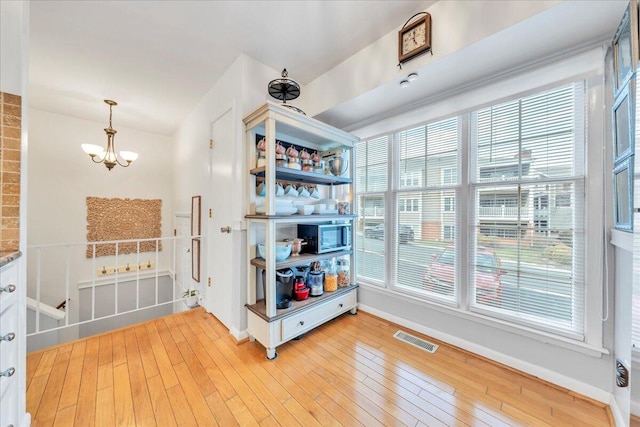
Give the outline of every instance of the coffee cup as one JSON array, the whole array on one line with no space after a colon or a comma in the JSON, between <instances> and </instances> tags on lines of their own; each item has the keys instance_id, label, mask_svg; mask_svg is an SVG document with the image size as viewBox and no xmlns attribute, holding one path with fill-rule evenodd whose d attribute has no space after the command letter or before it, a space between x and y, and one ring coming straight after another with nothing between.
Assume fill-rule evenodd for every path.
<instances>
[{"instance_id":1,"label":"coffee cup","mask_svg":"<svg viewBox=\"0 0 640 427\"><path fill-rule=\"evenodd\" d=\"M298 195L298 191L297 191L295 186L290 184L285 188L284 196L285 195L291 197L297 197Z\"/></svg>"},{"instance_id":2,"label":"coffee cup","mask_svg":"<svg viewBox=\"0 0 640 427\"><path fill-rule=\"evenodd\" d=\"M306 186L302 186L298 189L299 193L299 197L305 197L305 198L310 196L310 193Z\"/></svg>"},{"instance_id":3,"label":"coffee cup","mask_svg":"<svg viewBox=\"0 0 640 427\"><path fill-rule=\"evenodd\" d=\"M261 196L265 196L266 192L266 185L264 181L263 180L256 188L256 195Z\"/></svg>"},{"instance_id":4,"label":"coffee cup","mask_svg":"<svg viewBox=\"0 0 640 427\"><path fill-rule=\"evenodd\" d=\"M315 187L311 190L310 195L310 197L317 199L321 198L320 197L319 191L318 191L317 187Z\"/></svg>"},{"instance_id":5,"label":"coffee cup","mask_svg":"<svg viewBox=\"0 0 640 427\"><path fill-rule=\"evenodd\" d=\"M275 195L278 196L282 196L285 194L285 190L281 183L276 183Z\"/></svg>"}]
</instances>

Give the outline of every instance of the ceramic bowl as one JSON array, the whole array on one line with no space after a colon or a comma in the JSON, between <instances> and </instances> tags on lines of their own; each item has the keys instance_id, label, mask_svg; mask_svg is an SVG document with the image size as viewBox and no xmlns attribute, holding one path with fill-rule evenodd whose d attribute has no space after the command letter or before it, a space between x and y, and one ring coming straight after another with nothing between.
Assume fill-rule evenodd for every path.
<instances>
[{"instance_id":1,"label":"ceramic bowl","mask_svg":"<svg viewBox=\"0 0 640 427\"><path fill-rule=\"evenodd\" d=\"M312 205L300 205L296 208L298 209L298 213L302 215L310 215L314 210L314 206Z\"/></svg>"},{"instance_id":2,"label":"ceramic bowl","mask_svg":"<svg viewBox=\"0 0 640 427\"><path fill-rule=\"evenodd\" d=\"M291 255L292 246L291 242L276 242L276 262L280 262L285 260ZM258 255L266 260L266 243L258 243Z\"/></svg>"}]
</instances>

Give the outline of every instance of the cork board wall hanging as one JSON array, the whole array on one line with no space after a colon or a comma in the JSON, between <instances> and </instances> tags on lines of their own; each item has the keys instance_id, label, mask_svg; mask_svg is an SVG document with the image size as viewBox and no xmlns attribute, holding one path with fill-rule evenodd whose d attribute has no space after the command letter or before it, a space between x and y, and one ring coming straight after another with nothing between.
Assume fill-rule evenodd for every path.
<instances>
[{"instance_id":1,"label":"cork board wall hanging","mask_svg":"<svg viewBox=\"0 0 640 427\"><path fill-rule=\"evenodd\" d=\"M87 242L157 238L161 238L161 199L130 199L108 198L87 197ZM115 255L116 244L97 244L95 255L100 256ZM136 253L138 249L136 241L118 244L118 254ZM140 252L156 252L156 241L140 242ZM86 255L87 259L93 257L93 245L88 245ZM162 249L161 242L157 241L158 250Z\"/></svg>"}]
</instances>

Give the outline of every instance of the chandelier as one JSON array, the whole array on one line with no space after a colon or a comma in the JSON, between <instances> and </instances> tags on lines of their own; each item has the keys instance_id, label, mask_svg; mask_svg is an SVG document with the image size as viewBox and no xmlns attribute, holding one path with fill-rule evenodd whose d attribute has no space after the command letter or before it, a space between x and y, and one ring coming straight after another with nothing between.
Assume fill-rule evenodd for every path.
<instances>
[{"instance_id":1,"label":"chandelier","mask_svg":"<svg viewBox=\"0 0 640 427\"><path fill-rule=\"evenodd\" d=\"M109 127L104 129L104 130L107 135L107 145L106 150L100 146L92 144L82 144L81 146L85 153L87 153L95 163L104 163L108 170L110 170L117 165L124 167L127 167L138 158L138 153L127 151L121 151L119 154L126 164L120 161L115 151L114 142L114 138L117 131L112 128L112 109L117 103L111 100L104 100L105 103L109 105Z\"/></svg>"}]
</instances>

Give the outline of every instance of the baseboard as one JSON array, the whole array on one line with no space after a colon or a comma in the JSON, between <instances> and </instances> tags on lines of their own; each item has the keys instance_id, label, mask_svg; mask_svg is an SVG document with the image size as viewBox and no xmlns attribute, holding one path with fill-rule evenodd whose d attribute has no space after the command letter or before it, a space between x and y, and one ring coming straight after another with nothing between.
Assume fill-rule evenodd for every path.
<instances>
[{"instance_id":1,"label":"baseboard","mask_svg":"<svg viewBox=\"0 0 640 427\"><path fill-rule=\"evenodd\" d=\"M24 414L21 421L20 427L30 427L31 423L31 414L27 412L27 413Z\"/></svg>"},{"instance_id":2,"label":"baseboard","mask_svg":"<svg viewBox=\"0 0 640 427\"><path fill-rule=\"evenodd\" d=\"M610 398L609 406L614 423L615 426L623 427L628 425L628 420L625 421L625 417L623 416L615 398L611 393Z\"/></svg>"},{"instance_id":3,"label":"baseboard","mask_svg":"<svg viewBox=\"0 0 640 427\"><path fill-rule=\"evenodd\" d=\"M402 318L360 303L358 309L397 324L411 329L460 348L528 374L539 378L562 388L567 389L599 402L605 405L609 405L612 398L609 392L555 372L504 354L466 340L453 336L406 319Z\"/></svg>"},{"instance_id":4,"label":"baseboard","mask_svg":"<svg viewBox=\"0 0 640 427\"><path fill-rule=\"evenodd\" d=\"M236 343L236 344L240 344L245 342L249 340L249 336L246 330L240 331L234 328L229 328L229 333Z\"/></svg>"},{"instance_id":5,"label":"baseboard","mask_svg":"<svg viewBox=\"0 0 640 427\"><path fill-rule=\"evenodd\" d=\"M640 402L632 400L630 405L631 407L631 415L638 416L640 416Z\"/></svg>"}]
</instances>

